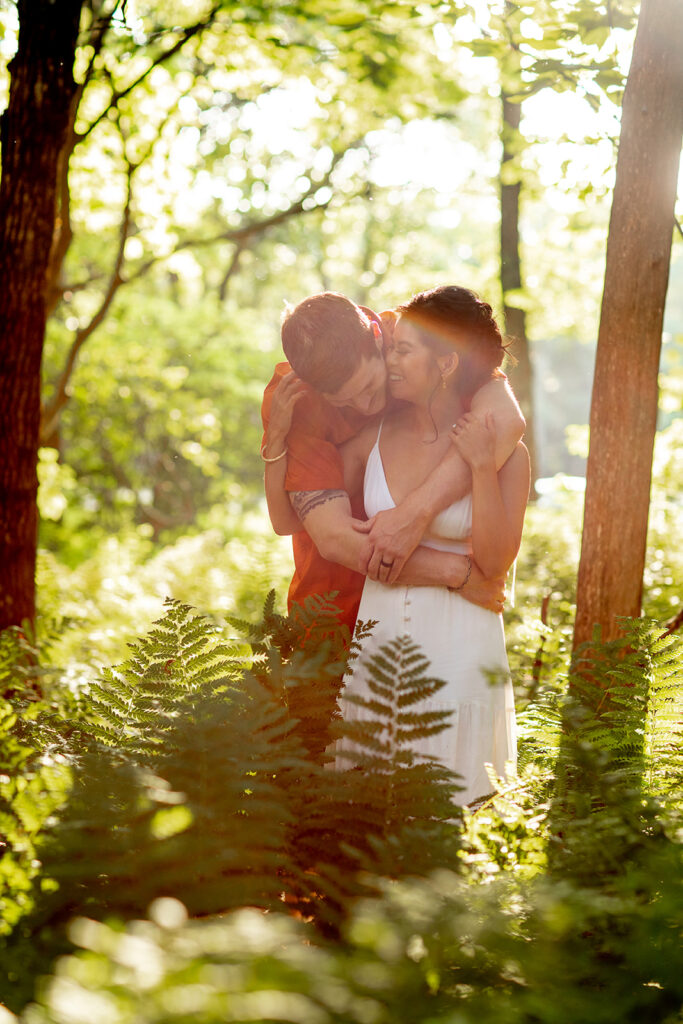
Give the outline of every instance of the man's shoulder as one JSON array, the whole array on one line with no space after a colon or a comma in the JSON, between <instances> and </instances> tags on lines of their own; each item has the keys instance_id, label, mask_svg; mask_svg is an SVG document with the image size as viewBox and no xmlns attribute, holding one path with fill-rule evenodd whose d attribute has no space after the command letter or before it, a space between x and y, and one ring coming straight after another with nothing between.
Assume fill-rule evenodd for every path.
<instances>
[{"instance_id":1,"label":"man's shoulder","mask_svg":"<svg viewBox=\"0 0 683 1024\"><path fill-rule=\"evenodd\" d=\"M282 380L292 369L289 363L285 361L276 364L274 368L272 376L265 389L264 396L274 390Z\"/></svg>"},{"instance_id":2,"label":"man's shoulder","mask_svg":"<svg viewBox=\"0 0 683 1024\"><path fill-rule=\"evenodd\" d=\"M289 373L293 372L292 368L288 362L284 361L276 364L271 378L264 390L262 405L262 411L265 415L269 415L271 405L274 393L282 381ZM303 396L297 404L297 409L302 408L318 407L320 402L319 397L312 389L305 385L305 391Z\"/></svg>"}]
</instances>

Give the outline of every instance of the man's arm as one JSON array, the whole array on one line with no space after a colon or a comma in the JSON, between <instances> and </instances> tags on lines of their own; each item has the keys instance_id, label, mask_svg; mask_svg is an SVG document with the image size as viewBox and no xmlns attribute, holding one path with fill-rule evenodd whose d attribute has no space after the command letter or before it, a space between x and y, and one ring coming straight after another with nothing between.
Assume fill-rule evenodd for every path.
<instances>
[{"instance_id":1,"label":"man's arm","mask_svg":"<svg viewBox=\"0 0 683 1024\"><path fill-rule=\"evenodd\" d=\"M365 574L371 550L367 537L354 530L349 497L344 491L314 491L310 492L293 492L290 496L292 505L299 515L322 557ZM466 599L494 611L501 611L504 598L504 579L487 580L474 563L471 568L467 556L444 552L420 546L407 559L398 581L406 585L423 586L448 586L458 588Z\"/></svg>"},{"instance_id":2,"label":"man's arm","mask_svg":"<svg viewBox=\"0 0 683 1024\"><path fill-rule=\"evenodd\" d=\"M269 515L274 532L279 535L290 535L299 531L303 528L300 520L292 508L285 486L287 470L287 442L295 407L304 392L304 387L292 371L282 376L276 386L269 384L262 408L264 431L261 454L265 464L264 485Z\"/></svg>"},{"instance_id":3,"label":"man's arm","mask_svg":"<svg viewBox=\"0 0 683 1024\"><path fill-rule=\"evenodd\" d=\"M470 468L454 447L420 486L413 491L396 508L380 512L359 529L366 530L373 550L366 573L373 579L379 579L380 562L391 563L391 568L382 580L391 584L396 581L410 553L415 549L429 524L439 512L471 491L472 479ZM506 379L501 377L486 384L475 395L471 404L471 412L483 419L488 412L492 415L496 434L496 468L500 469L514 450L524 431L525 422L518 404Z\"/></svg>"},{"instance_id":4,"label":"man's arm","mask_svg":"<svg viewBox=\"0 0 683 1024\"><path fill-rule=\"evenodd\" d=\"M301 521L292 507L285 485L287 467L286 453L282 459L272 462L265 462L264 484L267 506L270 520L274 531L277 535L286 536L299 532L304 528ZM262 450L267 459L269 451L276 451L278 447L274 444L267 443Z\"/></svg>"}]
</instances>

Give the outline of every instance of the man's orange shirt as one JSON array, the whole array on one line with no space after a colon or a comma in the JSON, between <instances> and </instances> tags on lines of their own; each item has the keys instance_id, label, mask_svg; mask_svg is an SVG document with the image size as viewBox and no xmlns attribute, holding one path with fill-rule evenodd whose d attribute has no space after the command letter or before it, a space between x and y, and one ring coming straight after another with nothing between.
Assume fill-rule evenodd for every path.
<instances>
[{"instance_id":1,"label":"man's orange shirt","mask_svg":"<svg viewBox=\"0 0 683 1024\"><path fill-rule=\"evenodd\" d=\"M292 424L287 439L287 474L285 484L287 491L345 490L342 459L337 447L355 435L368 418L350 409L333 407L310 388L296 403ZM341 610L340 619L353 632L365 576L322 557L306 531L302 530L292 536L295 571L288 593L288 606L303 602L306 597L315 594L323 595L335 592L334 602ZM268 424L273 393L282 378L291 368L287 362L277 364L273 377L265 389L262 407L264 431ZM365 519L361 494L350 496L353 516Z\"/></svg>"}]
</instances>

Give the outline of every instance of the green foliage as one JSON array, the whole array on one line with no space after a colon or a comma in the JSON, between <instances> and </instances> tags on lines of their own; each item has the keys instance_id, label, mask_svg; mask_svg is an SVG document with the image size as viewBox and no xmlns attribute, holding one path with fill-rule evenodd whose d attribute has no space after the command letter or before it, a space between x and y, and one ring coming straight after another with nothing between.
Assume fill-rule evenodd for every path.
<instances>
[{"instance_id":1,"label":"green foliage","mask_svg":"<svg viewBox=\"0 0 683 1024\"><path fill-rule=\"evenodd\" d=\"M516 604L506 610L507 646L518 703L524 706L538 697L539 689L552 688L554 680L562 680L571 651L575 603L576 576L580 550L580 530L584 494L576 485L579 481L559 476L552 482L552 488L527 510L521 548L516 569ZM683 519L680 514L681 444L681 421L680 417L656 435L647 550L644 577L643 610L647 619L658 621L661 633L680 611L679 581L683 576Z\"/></svg>"},{"instance_id":2,"label":"green foliage","mask_svg":"<svg viewBox=\"0 0 683 1024\"><path fill-rule=\"evenodd\" d=\"M102 667L126 657L126 640L136 631L145 631L162 612L165 596L205 609L217 616L239 612L253 617L261 611L262 594L275 583L283 592L291 575L291 546L288 539L275 537L267 528L265 510L244 515L237 498L226 506L223 502L209 511L205 531L185 535L159 549L141 527L98 539L87 532L79 535L79 543L90 544L90 555L74 567L68 567L53 553L44 549L39 553L38 580L41 617L38 628L42 636L43 620L58 616L69 620L70 625L56 639L53 657L69 667L70 676L85 680Z\"/></svg>"},{"instance_id":3,"label":"green foliage","mask_svg":"<svg viewBox=\"0 0 683 1024\"><path fill-rule=\"evenodd\" d=\"M478 1022L673 1021L683 1005L678 957L683 915L681 816L683 805L681 641L652 624L633 622L624 640L601 646L597 640L576 660L566 688L543 684L521 714L520 780L499 782L496 796L459 822L452 803L454 780L432 763L416 761L405 747L411 736L438 726L420 711L420 697L435 690L420 654L405 640L386 645L371 668L369 722L334 726L364 769L328 770L317 734L329 712L317 706L330 700L343 667L344 635L335 634L333 604L317 600L283 618L269 595L259 623L235 622L248 640L230 640L221 627L175 601L146 637L133 643L130 658L81 695L80 721L65 737L58 786L16 734L16 719L2 718L5 755L25 785L1 790L13 844L0 863L16 870L3 876L12 900L2 956L13 977L2 995L17 1011L32 993L32 982L70 942L81 950L59 960L55 976L39 988L21 1020L77 1024L85 1012L133 1021L301 1021L417 1023L443 1019ZM33 875L19 855L29 837Z\"/></svg>"},{"instance_id":4,"label":"green foliage","mask_svg":"<svg viewBox=\"0 0 683 1024\"><path fill-rule=\"evenodd\" d=\"M498 104L485 61L474 61L464 22L467 6L363 2L346 11L335 0L282 4L119 4L109 27L101 9L102 47L94 42L91 6L85 3L75 76L84 86L76 121L77 142L70 161L69 243L46 336L43 396L49 405L71 345L96 325L80 350L54 442L61 461L44 469L42 543L72 568L90 558L100 538L139 528L156 542L173 543L182 532L200 531L219 506L251 510L260 495L258 400L277 353L282 301L330 286L373 305L387 306L426 286L456 278L494 299L499 292L495 231L497 197L490 169L497 158ZM522 167L529 197L524 212L531 332L553 365L537 377L565 379L565 351L594 336L607 212L604 199L575 198L584 186L600 190L599 174L581 164L581 154L598 149L581 145L568 128L562 147L564 170L552 181L539 179L533 156ZM545 2L534 6L492 4L488 43L500 58L521 46L525 88L536 80L553 88L593 88L600 75L616 74L588 37L593 29L623 28L630 15L628 2L590 14L585 4ZM551 393L542 410L550 424L544 473L567 468L561 428L584 410L561 408ZM568 392L588 393L586 373ZM556 66L543 70L539 61L549 53ZM543 153L560 149L553 135ZM477 29L488 21L479 4ZM120 243L124 263L114 272ZM123 218L130 184L130 217ZM103 310L111 285L114 301Z\"/></svg>"},{"instance_id":5,"label":"green foliage","mask_svg":"<svg viewBox=\"0 0 683 1024\"><path fill-rule=\"evenodd\" d=\"M227 640L221 627L177 602L169 602L166 614L145 637L132 645L129 660L80 692L78 718L61 746L58 797L46 806L44 772L32 784L6 789L7 813L27 833L29 819L32 863L40 862L40 872L25 870L11 894L17 906L3 952L12 968L4 997L16 1006L26 999L32 981L65 946L63 926L72 915L133 917L142 914L152 900L172 896L181 899L192 915L217 914L246 904L274 911L283 898L327 931L337 931L353 898L375 889L374 875L398 876L436 865L456 866L458 845L448 774L396 759L372 774L324 770L324 750L334 698L344 666L344 632L335 627L335 609L329 602L315 601L286 619L275 614L272 593L260 624L246 627L252 644ZM426 686L422 672L413 670L403 684L405 701ZM387 649L387 668L401 675L400 655ZM390 708L376 713L395 731L397 710ZM412 715L414 729L421 727L419 710ZM40 800L45 808L40 814L31 802Z\"/></svg>"},{"instance_id":6,"label":"green foliage","mask_svg":"<svg viewBox=\"0 0 683 1024\"><path fill-rule=\"evenodd\" d=\"M37 889L51 885L50 879L42 879L38 850L42 836L49 829L53 815L65 803L71 784L71 775L63 750L67 738L73 730L74 702L68 691L62 693L54 678L54 669L41 664L40 652L21 630L13 629L0 634L0 705L0 946L3 950L4 985L18 990L24 1002L32 990L31 976L26 973L32 958L31 946L23 944L22 921L34 912Z\"/></svg>"},{"instance_id":7,"label":"green foliage","mask_svg":"<svg viewBox=\"0 0 683 1024\"><path fill-rule=\"evenodd\" d=\"M289 814L278 787L279 775L300 765L298 746L289 736L291 724L263 690L246 677L244 651L222 640L215 625L180 604L171 603L166 615L144 639L133 646L129 662L106 673L82 698L86 723L81 727L75 769L75 784L65 814L46 837L41 853L44 869L59 885L46 912L51 916L84 903L89 912L139 913L156 896L180 892L193 913L213 913L244 902L267 906L277 900Z\"/></svg>"},{"instance_id":8,"label":"green foliage","mask_svg":"<svg viewBox=\"0 0 683 1024\"><path fill-rule=\"evenodd\" d=\"M462 11L403 3L340 6L335 0L216 6L217 18L132 90L128 88L210 5L124 3L88 80L76 127L84 134L70 166L74 234L46 347L46 398L75 336L96 314L114 266L127 183L133 186L121 286L107 318L80 354L55 451L42 460L42 592L44 612L80 620L51 645L69 671L57 674L33 639L14 633L0 650L0 833L3 995L18 1010L34 993L35 978L53 969L25 1021L209 1020L542 1022L676 1020L681 1014L681 651L661 626L639 627L586 675L566 675L578 544L579 496L566 492L531 510L518 572L518 607L508 615L512 666L521 709L520 776L462 823L451 802L455 780L396 741L439 726L419 713L419 698L436 687L418 653L398 641L374 664L372 718L361 727L333 723L348 638L333 630L334 605L315 601L285 618L269 599L256 626L257 594L289 573L283 549L270 544L256 506L260 489L258 401L274 358L282 300L332 286L379 307L453 276L495 296L493 173L498 96L467 50L493 55L520 95L585 88L594 107L621 94L608 28L630 26L633 3L489 4L497 33L468 47L451 24ZM562 423L583 417L583 406L559 417L558 385L579 341L594 336L606 215L604 183L575 154L597 151L606 138L582 148L569 125L556 148L557 178L518 143L514 168L527 180L525 303L537 338L537 372L546 396L550 472L564 467ZM667 421L659 439L646 584L646 612L662 624L676 612L681 571L679 430L680 390L668 361ZM92 685L92 664L122 657L122 637L143 631L169 592L176 600L123 664ZM396 169L437 128L434 168L444 164L448 176ZM325 750L336 733L363 770L331 771ZM188 609L188 603L230 615L246 641ZM81 80L93 51L85 47L76 60Z\"/></svg>"},{"instance_id":9,"label":"green foliage","mask_svg":"<svg viewBox=\"0 0 683 1024\"><path fill-rule=\"evenodd\" d=\"M309 757L323 765L326 761L325 751L332 740L330 728L337 711L337 700L351 640L347 627L339 626L337 618L338 610L333 601L317 595L308 597L303 607L295 606L289 616L278 615L275 610L275 594L272 590L265 603L261 621L255 624L235 617L228 617L229 623L248 638L253 655L251 670L254 677L294 721L294 733Z\"/></svg>"},{"instance_id":10,"label":"green foliage","mask_svg":"<svg viewBox=\"0 0 683 1024\"><path fill-rule=\"evenodd\" d=\"M384 646L370 670L369 685L380 691L390 676L402 696L398 702L373 704L363 725L341 721L335 703L349 655L354 658L360 641L373 624L360 624L352 644L345 628L335 627L336 608L325 599L311 598L286 619L273 614L272 595L265 605L263 623L247 628L255 657L251 671L294 721L293 733L302 745L311 768L304 787L299 779L290 792L294 825L292 836L295 855L302 871L293 893L324 926L337 928L351 899L372 888L371 875L381 874L396 877L438 865L455 865L459 843L453 805L454 777L430 759L419 764L407 748L411 736L434 730L433 716L417 707L410 713L405 710L433 689L434 682L426 676L427 662L405 641ZM345 744L355 747L350 770L329 770L334 753L342 763ZM377 739L384 732L392 738L388 744ZM329 745L336 738L333 754Z\"/></svg>"},{"instance_id":11,"label":"green foliage","mask_svg":"<svg viewBox=\"0 0 683 1024\"><path fill-rule=\"evenodd\" d=\"M79 1021L77 1006L97 1006L101 1013L116 1011L122 1021L182 1021L190 1014L200 1024L217 1024L222 1020L249 1021L421 1024L443 1019L490 1024L500 1021L575 1024L576 1020L674 1023L683 1005L683 986L679 968L680 934L683 923L683 880L680 823L674 807L659 806L656 821L639 791L607 784L603 790L605 806L583 816L554 817L556 841L565 842L567 825L572 824L572 856L592 870L584 875L567 859L563 871L547 874L528 863L529 844L519 843L502 870L482 872L483 847L465 852L466 872L436 871L427 877L383 884L381 896L355 904L340 941L323 943L310 930L281 916L242 910L218 922L187 921L182 905L162 901L151 906L151 920L132 923L124 930L84 920L74 922L69 935L83 951L59 964L59 971L24 1018L27 1022ZM604 743L591 715L596 703L584 690L571 699L580 720L577 735L589 774L605 766L605 751L619 749L617 760L625 767L624 745ZM543 814L513 820L508 801L496 802L473 815L490 841L535 833ZM615 648L601 652L614 670L621 658ZM605 854L597 858L596 824ZM625 837L633 846L625 858Z\"/></svg>"}]
</instances>

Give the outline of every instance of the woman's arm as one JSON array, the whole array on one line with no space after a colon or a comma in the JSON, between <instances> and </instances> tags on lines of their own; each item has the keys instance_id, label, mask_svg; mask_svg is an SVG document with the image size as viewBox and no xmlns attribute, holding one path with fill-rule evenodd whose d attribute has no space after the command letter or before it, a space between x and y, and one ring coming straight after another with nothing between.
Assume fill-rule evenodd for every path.
<instances>
[{"instance_id":1,"label":"woman's arm","mask_svg":"<svg viewBox=\"0 0 683 1024\"><path fill-rule=\"evenodd\" d=\"M528 451L521 441L499 472L496 468L496 434L493 419L488 413L483 420L470 413L461 419L452 431L452 438L455 446L470 467L472 474L472 542L473 558L486 577L493 578L506 573L516 556L519 548L525 511L529 493L530 471Z\"/></svg>"}]
</instances>

